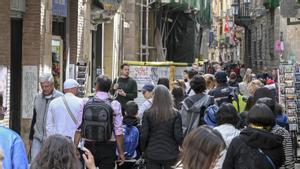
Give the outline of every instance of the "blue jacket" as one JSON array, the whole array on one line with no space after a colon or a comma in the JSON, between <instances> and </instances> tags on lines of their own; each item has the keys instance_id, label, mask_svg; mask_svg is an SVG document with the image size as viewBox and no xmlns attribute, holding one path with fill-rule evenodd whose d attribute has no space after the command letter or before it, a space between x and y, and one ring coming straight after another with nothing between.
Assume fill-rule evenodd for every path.
<instances>
[{"instance_id":1,"label":"blue jacket","mask_svg":"<svg viewBox=\"0 0 300 169\"><path fill-rule=\"evenodd\" d=\"M3 126L0 126L0 149L3 151L4 155L3 165L3 169L28 169L28 162L25 147L23 141L19 135L13 131Z\"/></svg>"}]
</instances>

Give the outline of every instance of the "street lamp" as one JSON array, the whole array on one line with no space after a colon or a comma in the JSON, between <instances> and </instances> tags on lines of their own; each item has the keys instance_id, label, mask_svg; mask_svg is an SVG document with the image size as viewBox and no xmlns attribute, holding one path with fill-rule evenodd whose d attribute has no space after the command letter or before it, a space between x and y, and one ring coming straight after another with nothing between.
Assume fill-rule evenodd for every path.
<instances>
[{"instance_id":1,"label":"street lamp","mask_svg":"<svg viewBox=\"0 0 300 169\"><path fill-rule=\"evenodd\" d=\"M231 5L232 7L233 15L235 16L239 15L239 5L238 0L235 0L233 4Z\"/></svg>"}]
</instances>

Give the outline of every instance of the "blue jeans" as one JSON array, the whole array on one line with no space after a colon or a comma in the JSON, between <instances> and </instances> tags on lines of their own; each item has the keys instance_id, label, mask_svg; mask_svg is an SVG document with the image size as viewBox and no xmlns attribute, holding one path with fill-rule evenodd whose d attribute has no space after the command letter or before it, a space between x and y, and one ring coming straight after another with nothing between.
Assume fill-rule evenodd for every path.
<instances>
[{"instance_id":1,"label":"blue jeans","mask_svg":"<svg viewBox=\"0 0 300 169\"><path fill-rule=\"evenodd\" d=\"M31 151L31 160L32 162L40 151L42 144L38 139L34 138L32 142Z\"/></svg>"}]
</instances>

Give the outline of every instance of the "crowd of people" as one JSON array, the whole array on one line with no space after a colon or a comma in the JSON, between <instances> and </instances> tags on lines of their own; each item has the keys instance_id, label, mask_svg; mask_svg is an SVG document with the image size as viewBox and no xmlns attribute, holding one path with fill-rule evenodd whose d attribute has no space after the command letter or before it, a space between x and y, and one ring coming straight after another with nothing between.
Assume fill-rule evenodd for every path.
<instances>
[{"instance_id":1,"label":"crowd of people","mask_svg":"<svg viewBox=\"0 0 300 169\"><path fill-rule=\"evenodd\" d=\"M218 66L209 74L204 74L194 68L183 71L183 79L170 82L168 78L163 77L159 79L157 84L145 84L141 90L145 100L140 106L133 100L138 96L137 82L129 76L130 65L122 64L119 78L112 80L103 74L96 78L96 94L87 98L76 98L79 84L74 79L67 79L64 83L64 94L54 89L54 82L52 74L43 74L40 78L41 92L35 97L33 115L30 133L30 166L27 159L27 155L23 141L17 133L0 125L0 165L5 169L25 169L29 167L33 169L79 169L85 167L89 169L112 169L116 167L120 169L134 169L138 168L157 169L275 169L283 168L293 169L295 164L291 138L288 128L288 121L283 109L278 102L276 88L276 74L268 73L260 73L254 74L251 69L244 68L225 70Z\"/></svg>"}]
</instances>

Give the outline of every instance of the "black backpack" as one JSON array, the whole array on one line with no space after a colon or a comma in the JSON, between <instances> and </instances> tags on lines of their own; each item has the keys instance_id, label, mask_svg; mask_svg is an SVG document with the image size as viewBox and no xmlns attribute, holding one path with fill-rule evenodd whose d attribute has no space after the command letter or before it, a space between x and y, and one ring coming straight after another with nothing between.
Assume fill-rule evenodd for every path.
<instances>
[{"instance_id":1,"label":"black backpack","mask_svg":"<svg viewBox=\"0 0 300 169\"><path fill-rule=\"evenodd\" d=\"M113 110L111 107L111 100L106 100L106 101L93 97L88 101L84 107L83 111L82 128L82 136L83 138L99 142L105 142L109 140L111 138L113 129Z\"/></svg>"}]
</instances>

